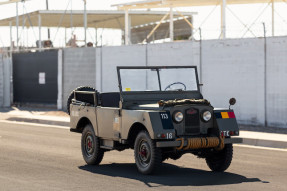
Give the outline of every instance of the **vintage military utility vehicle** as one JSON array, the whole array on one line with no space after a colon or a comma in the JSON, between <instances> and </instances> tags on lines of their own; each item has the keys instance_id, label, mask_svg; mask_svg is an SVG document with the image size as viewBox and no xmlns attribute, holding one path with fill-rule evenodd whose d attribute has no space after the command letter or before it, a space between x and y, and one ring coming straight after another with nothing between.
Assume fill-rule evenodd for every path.
<instances>
[{"instance_id":1,"label":"vintage military utility vehicle","mask_svg":"<svg viewBox=\"0 0 287 191\"><path fill-rule=\"evenodd\" d=\"M234 137L239 135L239 130L234 113L230 108L226 109L216 109L201 95L197 72L197 68L193 66L175 66L157 67L117 67L119 92L100 93L91 87L79 87L72 92L68 100L67 106L70 117L71 131L74 132L82 133L81 144L83 157L87 164L94 165L98 165L102 160L105 152L112 150L134 149L135 162L139 171L144 174L150 174L164 161L168 159L178 160L183 154L190 153L205 159L207 164L212 171L225 171L231 163L233 154L233 143L241 143L242 139ZM235 105L235 100L233 97L230 101L230 105Z\"/></svg>"}]
</instances>

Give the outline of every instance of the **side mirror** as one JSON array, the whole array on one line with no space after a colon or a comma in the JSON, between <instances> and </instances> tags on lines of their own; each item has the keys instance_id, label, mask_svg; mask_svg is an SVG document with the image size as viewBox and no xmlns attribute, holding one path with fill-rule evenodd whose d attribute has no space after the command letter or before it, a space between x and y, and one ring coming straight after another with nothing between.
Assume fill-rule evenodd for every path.
<instances>
[{"instance_id":1,"label":"side mirror","mask_svg":"<svg viewBox=\"0 0 287 191\"><path fill-rule=\"evenodd\" d=\"M230 108L231 105L235 105L236 101L236 99L235 98L231 98L229 101L229 105L230 103L229 110Z\"/></svg>"}]
</instances>

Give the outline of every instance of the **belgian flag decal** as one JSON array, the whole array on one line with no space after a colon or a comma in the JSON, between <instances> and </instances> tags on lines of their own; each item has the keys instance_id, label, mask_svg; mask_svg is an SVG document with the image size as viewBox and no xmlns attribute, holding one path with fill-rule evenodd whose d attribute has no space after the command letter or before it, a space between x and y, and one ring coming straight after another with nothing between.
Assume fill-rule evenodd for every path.
<instances>
[{"instance_id":1,"label":"belgian flag decal","mask_svg":"<svg viewBox=\"0 0 287 191\"><path fill-rule=\"evenodd\" d=\"M214 113L215 117L218 119L224 119L235 118L235 116L234 112L217 112L219 113Z\"/></svg>"}]
</instances>

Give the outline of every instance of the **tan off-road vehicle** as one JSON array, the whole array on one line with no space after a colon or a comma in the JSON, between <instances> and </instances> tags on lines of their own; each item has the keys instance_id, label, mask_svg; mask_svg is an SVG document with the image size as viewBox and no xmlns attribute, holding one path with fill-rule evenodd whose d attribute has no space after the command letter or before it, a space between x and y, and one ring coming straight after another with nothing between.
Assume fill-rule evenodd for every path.
<instances>
[{"instance_id":1,"label":"tan off-road vehicle","mask_svg":"<svg viewBox=\"0 0 287 191\"><path fill-rule=\"evenodd\" d=\"M201 95L197 72L197 68L193 66L177 66L159 67L117 67L119 92L115 92L101 93L90 87L79 87L73 91L68 100L67 106L71 121L71 131L74 132L82 133L81 145L83 157L87 164L94 165L98 165L102 160L105 152L112 150L116 150L121 151L127 149L134 149L135 162L139 171L144 174L150 174L164 161L168 159L178 160L183 154L190 153L205 159L207 164L212 171L223 171L227 169L231 163L233 152L233 143L239 143L243 140L233 137L239 135L239 130L235 116L234 111L229 108L225 109L216 109ZM230 100L230 105L236 104L234 98Z\"/></svg>"}]
</instances>

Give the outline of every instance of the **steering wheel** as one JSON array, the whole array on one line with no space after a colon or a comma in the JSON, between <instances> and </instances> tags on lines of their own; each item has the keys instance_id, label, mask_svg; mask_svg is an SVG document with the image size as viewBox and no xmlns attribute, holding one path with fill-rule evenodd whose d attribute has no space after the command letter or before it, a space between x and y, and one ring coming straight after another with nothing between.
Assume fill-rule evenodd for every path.
<instances>
[{"instance_id":1,"label":"steering wheel","mask_svg":"<svg viewBox=\"0 0 287 191\"><path fill-rule=\"evenodd\" d=\"M182 90L186 91L186 85L184 83L180 82L175 82L173 83L168 85L165 89L166 92L169 88L171 90L175 90L182 91ZM183 86L183 89L172 89L171 86L175 85L179 85L178 84Z\"/></svg>"}]
</instances>

